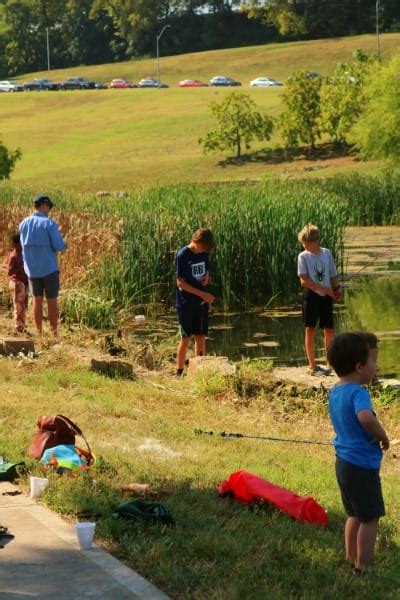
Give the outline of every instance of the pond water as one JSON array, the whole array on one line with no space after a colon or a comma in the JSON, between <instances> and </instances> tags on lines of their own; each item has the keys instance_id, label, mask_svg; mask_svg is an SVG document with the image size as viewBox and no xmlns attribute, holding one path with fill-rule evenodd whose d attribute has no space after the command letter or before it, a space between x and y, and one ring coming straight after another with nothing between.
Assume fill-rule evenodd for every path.
<instances>
[{"instance_id":1,"label":"pond water","mask_svg":"<svg viewBox=\"0 0 400 600\"><path fill-rule=\"evenodd\" d=\"M272 360L275 365L285 365L298 366L306 364L304 348L304 331L301 314L301 297L299 296L292 305L282 305L244 312L235 312L229 313L211 312L207 352L226 356L233 360L244 358ZM378 335L380 341L379 366L379 375L400 377L400 277L394 274L389 278L366 278L346 290L343 302L335 305L335 322L337 332L349 330L358 331L371 331ZM177 331L175 315L171 314L158 321L156 326L150 329L148 325L137 331L135 338L148 335L160 338L174 335ZM324 353L322 333L318 331L316 341L317 357L324 359Z\"/></svg>"},{"instance_id":2,"label":"pond water","mask_svg":"<svg viewBox=\"0 0 400 600\"><path fill-rule=\"evenodd\" d=\"M287 307L279 306L272 309L242 314L223 315L218 313L213 315L209 335L208 348L211 353L222 354L236 360L242 357L272 359L275 365L305 365L304 334L299 297L297 304ZM367 279L346 291L343 303L335 305L335 322L337 331L372 331L379 337L379 374L394 377L400 376L400 277L391 278ZM318 331L316 340L317 356L324 359L325 355L322 333Z\"/></svg>"}]
</instances>

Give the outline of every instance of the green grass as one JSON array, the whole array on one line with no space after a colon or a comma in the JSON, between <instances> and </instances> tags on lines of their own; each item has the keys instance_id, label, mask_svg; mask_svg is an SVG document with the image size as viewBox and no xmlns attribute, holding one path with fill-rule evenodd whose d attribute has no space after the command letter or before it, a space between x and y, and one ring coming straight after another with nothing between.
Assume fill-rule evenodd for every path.
<instances>
[{"instance_id":1,"label":"green grass","mask_svg":"<svg viewBox=\"0 0 400 600\"><path fill-rule=\"evenodd\" d=\"M45 353L35 364L0 359L1 424L0 440L1 454L12 460L24 459L33 473L36 465L26 459L25 450L34 432L36 418L43 414L65 413L82 427L96 454L102 457L102 466L89 475L73 478L51 476L50 485L43 498L54 509L70 517L96 518L98 541L176 599L229 599L270 597L279 600L294 598L307 600L356 598L368 600L396 598L400 593L398 570L399 519L398 486L398 461L388 454L384 461L382 474L387 513L380 526L374 575L364 579L355 578L344 560L343 537L344 516L334 475L333 451L329 448L194 436L193 428L260 433L278 436L329 440L332 436L324 402L318 396L307 400L273 396L266 391L257 396L242 397L232 393L232 388L225 384L225 395L209 386L160 379L154 380L169 389L156 389L143 378L137 383L105 379L78 365L69 347L64 347L57 355ZM254 510L216 498L216 486L237 469L247 469L272 482L303 495L312 495L328 510L331 520L327 529L300 524L273 510ZM176 527L134 524L112 520L109 514L122 499L114 484L134 482L152 482L155 488L168 487L172 494L162 500L171 510L176 520ZM377 410L394 438L398 435L398 399L391 402L378 401ZM139 448L148 439L161 443L165 450L141 452Z\"/></svg>"},{"instance_id":2,"label":"green grass","mask_svg":"<svg viewBox=\"0 0 400 600\"><path fill-rule=\"evenodd\" d=\"M274 116L280 112L282 89L248 89L248 82L256 76L264 74L284 80L296 69L309 69L330 73L338 60L351 60L353 51L359 47L371 53L375 48L375 36L360 36L352 38L268 45L161 58L162 79L171 85L171 89L155 90L112 90L79 92L2 94L0 105L1 134L6 144L12 148L20 145L24 157L18 164L12 178L16 183L30 187L70 187L77 190L124 189L180 181L222 181L258 179L269 173L282 173L286 176L314 176L316 172L306 172L304 161L280 165L271 164L260 161L222 167L216 165L222 155L204 156L197 140L211 128L213 123L209 108L210 102L230 93L229 89L180 89L176 87L180 79L190 77L208 80L215 74L228 74L243 81L243 91L248 92L262 110ZM78 68L51 72L52 79L62 79L70 75L80 75L106 81L119 75L135 80L155 72L156 60L141 60L122 63ZM316 162L326 175L339 169L354 168L351 160ZM383 54L387 56L399 47L400 34L387 34L382 37ZM23 75L22 81L47 72ZM357 169L371 169L371 165L358 165ZM279 134L270 143L279 143ZM373 168L379 168L379 163L373 163ZM261 149L259 142L253 149Z\"/></svg>"}]
</instances>

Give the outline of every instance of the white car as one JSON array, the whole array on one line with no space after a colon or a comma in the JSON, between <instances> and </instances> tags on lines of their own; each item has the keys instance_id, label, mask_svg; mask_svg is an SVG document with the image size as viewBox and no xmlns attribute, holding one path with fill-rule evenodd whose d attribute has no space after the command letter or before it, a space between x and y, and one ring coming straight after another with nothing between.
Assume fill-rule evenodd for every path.
<instances>
[{"instance_id":1,"label":"white car","mask_svg":"<svg viewBox=\"0 0 400 600\"><path fill-rule=\"evenodd\" d=\"M259 77L249 82L250 83L250 87L276 87L284 85L282 83L270 78L266 77Z\"/></svg>"},{"instance_id":2,"label":"white car","mask_svg":"<svg viewBox=\"0 0 400 600\"><path fill-rule=\"evenodd\" d=\"M0 81L0 92L16 92L23 91L23 86L19 84L13 83L9 81Z\"/></svg>"}]
</instances>

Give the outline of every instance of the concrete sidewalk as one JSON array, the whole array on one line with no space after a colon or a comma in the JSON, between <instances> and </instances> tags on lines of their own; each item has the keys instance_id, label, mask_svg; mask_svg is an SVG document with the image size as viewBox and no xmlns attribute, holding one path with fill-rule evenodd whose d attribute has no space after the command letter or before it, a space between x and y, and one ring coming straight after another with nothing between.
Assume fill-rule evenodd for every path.
<instances>
[{"instance_id":1,"label":"concrete sidewalk","mask_svg":"<svg viewBox=\"0 0 400 600\"><path fill-rule=\"evenodd\" d=\"M0 543L5 546L0 551L0 600L44 599L71 600L82 598L89 598L97 600L168 600L168 596L160 591L145 579L103 550L95 545L92 550L82 551L78 549L74 527L49 509L24 495L12 496L4 496L4 492L19 490L16 486L5 482L0 482L0 525L6 526L15 538L9 541L4 539Z\"/></svg>"}]
</instances>

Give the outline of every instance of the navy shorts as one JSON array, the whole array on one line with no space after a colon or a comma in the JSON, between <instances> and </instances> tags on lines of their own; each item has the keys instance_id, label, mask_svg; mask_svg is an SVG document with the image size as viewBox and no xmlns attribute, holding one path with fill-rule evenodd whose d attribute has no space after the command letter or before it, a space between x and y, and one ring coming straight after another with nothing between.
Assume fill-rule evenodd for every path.
<instances>
[{"instance_id":1,"label":"navy shorts","mask_svg":"<svg viewBox=\"0 0 400 600\"><path fill-rule=\"evenodd\" d=\"M320 329L334 329L333 312L333 299L329 296L321 296L311 290L306 289L304 293L302 310L303 308L303 319L305 327L310 327L315 328L319 322Z\"/></svg>"},{"instance_id":2,"label":"navy shorts","mask_svg":"<svg viewBox=\"0 0 400 600\"><path fill-rule=\"evenodd\" d=\"M182 338L190 337L193 335L208 335L208 322L209 304L204 302L205 303L189 303L177 308L178 319L180 328L180 334Z\"/></svg>"},{"instance_id":3,"label":"navy shorts","mask_svg":"<svg viewBox=\"0 0 400 600\"><path fill-rule=\"evenodd\" d=\"M32 296L37 297L41 297L45 294L47 299L56 299L58 296L60 287L59 272L57 271L44 277L38 278L29 278L29 288Z\"/></svg>"},{"instance_id":4,"label":"navy shorts","mask_svg":"<svg viewBox=\"0 0 400 600\"><path fill-rule=\"evenodd\" d=\"M379 469L366 469L352 464L336 456L336 475L341 494L343 505L348 516L355 517L362 523L366 523L385 515L385 509L379 473Z\"/></svg>"}]
</instances>

